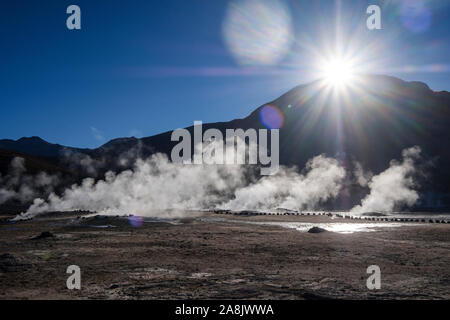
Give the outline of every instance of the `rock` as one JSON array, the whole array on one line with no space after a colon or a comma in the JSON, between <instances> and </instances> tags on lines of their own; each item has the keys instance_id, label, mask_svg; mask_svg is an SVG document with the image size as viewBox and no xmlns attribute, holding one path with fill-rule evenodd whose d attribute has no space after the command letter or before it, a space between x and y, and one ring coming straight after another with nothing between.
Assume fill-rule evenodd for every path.
<instances>
[{"instance_id":1,"label":"rock","mask_svg":"<svg viewBox=\"0 0 450 320\"><path fill-rule=\"evenodd\" d=\"M324 229L319 227L314 227L310 229L309 228L308 233L321 233L326 232L328 231Z\"/></svg>"},{"instance_id":2,"label":"rock","mask_svg":"<svg viewBox=\"0 0 450 320\"><path fill-rule=\"evenodd\" d=\"M8 253L7 253L0 255L0 271L5 272L18 272L26 270L30 267L30 264L23 263L21 262L12 255Z\"/></svg>"},{"instance_id":3,"label":"rock","mask_svg":"<svg viewBox=\"0 0 450 320\"><path fill-rule=\"evenodd\" d=\"M55 238L54 234L48 231L44 231L46 232L42 232L40 235L33 238L31 239L33 240L37 240L49 238Z\"/></svg>"}]
</instances>

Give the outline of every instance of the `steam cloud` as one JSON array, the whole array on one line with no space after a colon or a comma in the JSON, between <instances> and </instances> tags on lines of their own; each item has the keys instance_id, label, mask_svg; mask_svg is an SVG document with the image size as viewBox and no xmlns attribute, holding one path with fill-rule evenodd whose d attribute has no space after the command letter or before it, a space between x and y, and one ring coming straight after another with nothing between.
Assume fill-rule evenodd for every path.
<instances>
[{"instance_id":1,"label":"steam cloud","mask_svg":"<svg viewBox=\"0 0 450 320\"><path fill-rule=\"evenodd\" d=\"M362 165L358 162L355 162L354 165L355 165L354 174L355 177L357 182L360 186L364 187L368 186L369 181L371 180L373 176L372 172L364 172Z\"/></svg>"},{"instance_id":2,"label":"steam cloud","mask_svg":"<svg viewBox=\"0 0 450 320\"><path fill-rule=\"evenodd\" d=\"M62 155L61 164L73 172L79 172L83 175L87 175L91 177L97 178L109 168L113 167L119 171L126 169L132 168L138 159L142 159L142 153L151 151L151 148L143 146L141 141L137 140L136 145L130 147L128 145L125 151L117 151L117 145L109 146L103 146L103 150L114 149L115 157L91 157L89 154L77 152L67 149L63 150ZM116 139L115 141L120 143L120 139Z\"/></svg>"},{"instance_id":3,"label":"steam cloud","mask_svg":"<svg viewBox=\"0 0 450 320\"><path fill-rule=\"evenodd\" d=\"M161 216L161 210L176 209L176 214L183 215L182 210L197 210L218 208L236 210L272 210L278 208L297 209L316 209L320 204L337 197L344 183L346 172L337 160L320 155L310 160L301 174L294 168L281 167L276 175L259 178L255 176L251 167L243 165L185 165L172 163L165 155L157 154L145 160L139 159L135 162L133 169L124 171L118 174L111 172L106 173L105 178L97 182L92 178L87 178L79 185L74 185L59 196L53 193L45 200L41 198L36 199L27 211L16 217L16 219L30 218L44 212L83 210L107 214L133 214L143 216ZM361 166L357 166L354 172L355 177L370 188L370 192L352 212L357 213L372 211L391 211L398 206L403 205L411 206L417 201L418 197L413 178L415 171L415 161L420 158L420 147L403 150L403 162L398 162L393 160L387 170L374 177L364 173Z\"/></svg>"},{"instance_id":4,"label":"steam cloud","mask_svg":"<svg viewBox=\"0 0 450 320\"><path fill-rule=\"evenodd\" d=\"M4 204L8 201L18 201L21 203L26 203L32 200L39 195L53 193L54 188L59 182L59 177L55 175L50 175L44 172L42 172L36 175L32 175L26 174L25 159L20 157L14 157L10 164L8 174L3 177L0 174L0 204Z\"/></svg>"},{"instance_id":5,"label":"steam cloud","mask_svg":"<svg viewBox=\"0 0 450 320\"><path fill-rule=\"evenodd\" d=\"M294 168L280 168L277 175L250 182L254 179L251 168L243 165L181 165L170 162L165 155L157 154L146 160L137 160L133 170L128 170L118 174L108 172L103 180L96 182L91 178L86 178L80 186L75 185L65 191L61 197L51 193L47 201L43 199L35 199L32 206L18 218L28 218L44 212L80 210L96 211L105 214L134 214L144 216L161 215L161 209L177 209L186 210L224 208L270 209L282 206L296 208L317 204L337 195L340 188L340 182L345 175L345 171L335 159L318 156L309 162L304 175L298 174Z\"/></svg>"},{"instance_id":6,"label":"steam cloud","mask_svg":"<svg viewBox=\"0 0 450 320\"><path fill-rule=\"evenodd\" d=\"M378 175L371 178L367 184L370 189L370 193L363 199L361 204L353 208L351 212L355 213L374 212L391 212L400 206L406 206L410 207L414 205L419 198L418 192L413 188L417 187L412 176L417 172L415 165L415 161L420 159L421 149L417 146L403 150L403 161L400 163L395 160L391 161L390 167L386 170ZM360 167L360 182L364 183L362 171Z\"/></svg>"},{"instance_id":7,"label":"steam cloud","mask_svg":"<svg viewBox=\"0 0 450 320\"><path fill-rule=\"evenodd\" d=\"M96 182L91 178L85 179L80 186L73 186L65 191L61 198L52 193L48 200L36 199L24 216L33 216L42 212L55 211L86 210L110 214L135 214L145 216L155 215L155 211L166 209L195 209L210 208L222 198L232 196L227 193L243 183L243 168L239 166L212 166L182 165L171 163L165 155L157 154L146 160L137 160L133 170L126 170L119 174L108 172L103 180Z\"/></svg>"},{"instance_id":8,"label":"steam cloud","mask_svg":"<svg viewBox=\"0 0 450 320\"><path fill-rule=\"evenodd\" d=\"M235 198L223 205L224 208L234 210L268 210L276 208L298 209L313 208L318 204L331 198L335 198L339 193L345 174L344 168L340 166L337 160L320 155L309 161L306 166L306 174L298 174L294 168L280 170L277 175L264 177L256 183L240 189L235 192Z\"/></svg>"}]
</instances>

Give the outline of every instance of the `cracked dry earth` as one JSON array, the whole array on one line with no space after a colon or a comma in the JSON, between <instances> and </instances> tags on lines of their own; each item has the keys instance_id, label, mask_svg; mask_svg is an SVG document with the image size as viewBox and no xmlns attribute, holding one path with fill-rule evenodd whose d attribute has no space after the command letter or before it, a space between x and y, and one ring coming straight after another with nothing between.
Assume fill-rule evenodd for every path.
<instances>
[{"instance_id":1,"label":"cracked dry earth","mask_svg":"<svg viewBox=\"0 0 450 320\"><path fill-rule=\"evenodd\" d=\"M247 223L269 221L290 222L333 223L337 221L324 216L299 217L288 216L226 217L216 221L213 214L179 220L174 224L169 221L145 222L139 227L133 227L126 218L110 217L81 218L80 214L61 213L39 217L29 221L10 223L5 216L0 217L0 299L325 299L329 298L348 299L450 299L450 224L426 224L378 229L374 232L359 232L348 234L329 232L314 234L276 226ZM381 266L381 290L371 291L366 288L366 268L371 265ZM81 269L81 290L68 290L66 285L68 265L78 265ZM35 237L46 231L52 232L49 237Z\"/></svg>"}]
</instances>

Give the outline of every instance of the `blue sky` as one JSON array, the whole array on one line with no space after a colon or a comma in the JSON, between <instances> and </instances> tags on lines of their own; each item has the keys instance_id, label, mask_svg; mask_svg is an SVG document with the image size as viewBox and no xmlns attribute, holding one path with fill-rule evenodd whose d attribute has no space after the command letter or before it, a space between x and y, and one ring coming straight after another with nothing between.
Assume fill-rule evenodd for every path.
<instances>
[{"instance_id":1,"label":"blue sky","mask_svg":"<svg viewBox=\"0 0 450 320\"><path fill-rule=\"evenodd\" d=\"M434 0L347 1L329 0L318 1L294 0L281 1L281 6L290 17L289 43L276 60L268 64L240 59L225 36L231 8L241 8L243 1L201 0L128 1L108 0L43 0L39 1L5 0L0 2L0 35L1 39L0 64L0 138L17 138L37 135L51 142L80 147L96 147L113 138L129 136L147 136L192 124L195 119L208 122L229 120L246 116L257 107L276 98L293 87L315 79L318 56L332 52L337 41L355 56L371 72L393 75L406 79L427 82L433 90L450 90L450 2ZM261 49L261 56L276 36L276 22L286 25L286 16L260 16L256 13L247 13L259 22L253 28L255 34L266 27L273 31L259 43L255 43L251 33L237 34L240 38ZM382 9L382 30L369 31L366 27L366 9L369 4L378 4ZM82 30L71 31L66 28L66 8L72 4L80 5L82 15Z\"/></svg>"}]
</instances>

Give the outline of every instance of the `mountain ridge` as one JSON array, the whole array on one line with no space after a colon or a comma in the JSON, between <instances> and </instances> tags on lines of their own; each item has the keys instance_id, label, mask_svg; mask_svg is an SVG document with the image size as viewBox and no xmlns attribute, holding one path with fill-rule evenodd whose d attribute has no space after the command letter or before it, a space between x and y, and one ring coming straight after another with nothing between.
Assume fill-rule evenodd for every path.
<instances>
[{"instance_id":1,"label":"mountain ridge","mask_svg":"<svg viewBox=\"0 0 450 320\"><path fill-rule=\"evenodd\" d=\"M58 157L63 150L69 150L83 153L87 153L102 149L108 149L118 144L130 142L144 141L153 138L170 133L174 130L170 130L150 136L140 138L132 137L120 137L112 139L96 148L83 148L67 146L56 143L52 143L45 140L38 136L22 137L16 140L12 139L0 139L0 148L7 150L22 152L35 156L44 157ZM223 121L211 123L205 123L204 126L208 126L212 124L220 124L238 122L243 121L255 115L263 106L273 104L284 100L301 90L307 89L318 84L322 80L318 80L305 84L301 84L293 88L278 98L257 108L247 116L242 118L238 118L228 121ZM419 81L406 81L396 77L381 75L367 75L364 77L378 77L383 79L387 79L393 83L398 84L407 84L413 89L425 90L433 94L450 100L450 92L445 90L441 91L433 91L426 83ZM193 126L189 126L184 129L190 129Z\"/></svg>"},{"instance_id":2,"label":"mountain ridge","mask_svg":"<svg viewBox=\"0 0 450 320\"><path fill-rule=\"evenodd\" d=\"M354 85L342 90L330 87L320 80L297 86L276 99L257 108L246 117L229 121L203 124L203 131L213 127L224 133L226 129L266 129L260 118L261 109L268 105L275 107L281 112L285 124L280 130L280 165L304 167L308 160L320 154L324 154L336 158L350 169L356 160L376 175L387 167L392 159L399 159L403 150L417 145L421 147L425 158L433 162L433 167L427 174L428 181L422 183L423 191L441 195L439 201L450 204L449 196L450 192L450 149L444 144L450 140L450 93L443 91L437 92L432 90L425 83L417 81L405 81L394 77L378 75L370 75L359 78ZM134 161L120 161L126 159L145 158L155 153L169 154L177 142L170 141L172 131L168 131L155 135L142 138L116 138L95 149L78 149L49 143L39 138L30 138L17 142L21 152L42 152L56 161L66 153L65 162L70 160L70 152L82 155L101 164L97 167L100 176L109 170L118 171L132 168ZM4 140L0 140L0 149L14 148L14 143L10 139L5 148ZM193 125L185 128L193 134ZM29 151L23 150L28 144L32 145ZM40 149L39 145L43 145L45 153Z\"/></svg>"}]
</instances>

